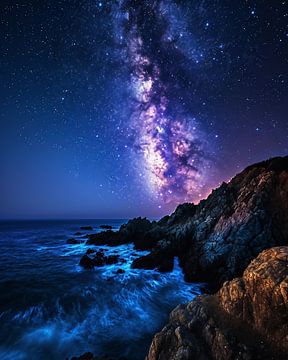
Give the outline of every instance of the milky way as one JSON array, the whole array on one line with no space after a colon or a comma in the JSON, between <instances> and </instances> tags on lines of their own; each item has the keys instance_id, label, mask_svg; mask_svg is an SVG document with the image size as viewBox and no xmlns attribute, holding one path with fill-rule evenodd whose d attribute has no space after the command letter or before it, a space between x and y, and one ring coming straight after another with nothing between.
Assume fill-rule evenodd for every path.
<instances>
[{"instance_id":1,"label":"milky way","mask_svg":"<svg viewBox=\"0 0 288 360\"><path fill-rule=\"evenodd\" d=\"M170 2L156 1L122 1L120 7L120 15L123 32L117 33L126 45L123 55L130 70L132 103L130 122L131 133L129 135L133 140L136 159L144 173L145 179L152 194L165 203L193 200L202 196L202 191L206 184L206 178L209 173L210 163L208 159L208 149L205 138L191 109L186 105L191 103L189 98L194 96L188 92L185 84L193 81L191 74L185 69L187 62L197 61L197 52L192 53L192 59L178 46L173 28L178 21L172 13L174 4ZM183 37L183 34L176 31L177 36Z\"/></svg>"}]
</instances>

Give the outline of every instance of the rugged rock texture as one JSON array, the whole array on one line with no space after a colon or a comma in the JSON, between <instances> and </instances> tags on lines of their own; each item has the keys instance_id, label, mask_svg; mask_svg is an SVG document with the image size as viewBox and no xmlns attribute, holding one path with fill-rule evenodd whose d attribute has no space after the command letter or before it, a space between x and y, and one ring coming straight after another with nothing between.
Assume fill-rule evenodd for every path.
<instances>
[{"instance_id":1,"label":"rugged rock texture","mask_svg":"<svg viewBox=\"0 0 288 360\"><path fill-rule=\"evenodd\" d=\"M171 216L166 216L157 222L151 222L145 218L136 218L121 226L120 230L116 232L109 230L96 234L88 235L87 244L116 246L121 244L134 243L135 249L152 251L150 255L135 261L132 266L136 267L161 269L163 258L178 256L187 281L200 281L212 283L217 289L226 281L240 275L252 259L265 249L275 246L288 244L288 157L275 158L250 166L231 180L228 184L224 183L217 189L213 191L207 199L200 202L199 205L189 204L181 204Z\"/></svg>"},{"instance_id":2,"label":"rugged rock texture","mask_svg":"<svg viewBox=\"0 0 288 360\"><path fill-rule=\"evenodd\" d=\"M87 244L116 246L133 242L136 249L150 249L157 244L156 243L155 234L150 236L150 231L156 229L156 222L151 222L146 218L140 218L140 217L128 221L128 223L121 226L119 231L108 230L100 233L88 235Z\"/></svg>"},{"instance_id":3,"label":"rugged rock texture","mask_svg":"<svg viewBox=\"0 0 288 360\"><path fill-rule=\"evenodd\" d=\"M171 314L169 324L159 333L155 335L146 360L196 360L207 359L226 360L243 359L248 360L261 359L288 359L288 247L276 247L261 253L248 267L245 271L242 278L238 278L224 284L218 293L214 295L200 296L186 305L179 305Z\"/></svg>"},{"instance_id":4,"label":"rugged rock texture","mask_svg":"<svg viewBox=\"0 0 288 360\"><path fill-rule=\"evenodd\" d=\"M93 257L94 258L89 257L87 254L83 255L80 261L79 265L86 269L92 269L95 267L102 267L102 266L115 264L119 262L124 262L124 259L120 259L119 255L113 255L105 256L104 252L102 251L97 251ZM93 254L93 252L89 252L89 254Z\"/></svg>"},{"instance_id":5,"label":"rugged rock texture","mask_svg":"<svg viewBox=\"0 0 288 360\"><path fill-rule=\"evenodd\" d=\"M180 205L173 214L162 219L149 230L150 235L155 233L159 236L154 237L156 242L155 249L164 254L167 250L180 258L180 263L183 269L187 281L203 281L212 283L218 288L226 281L240 275L248 264L254 258L263 250L275 246L288 244L288 157L270 159L251 166L235 177L228 184L223 183L218 189L214 190L206 200L201 201L199 205L187 204ZM158 264L154 264L156 269Z\"/></svg>"}]
</instances>

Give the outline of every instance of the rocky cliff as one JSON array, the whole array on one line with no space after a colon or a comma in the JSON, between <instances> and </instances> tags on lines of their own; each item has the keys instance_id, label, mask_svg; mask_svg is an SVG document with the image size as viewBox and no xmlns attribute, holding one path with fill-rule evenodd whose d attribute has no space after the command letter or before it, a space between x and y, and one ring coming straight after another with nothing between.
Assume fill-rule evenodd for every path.
<instances>
[{"instance_id":1,"label":"rocky cliff","mask_svg":"<svg viewBox=\"0 0 288 360\"><path fill-rule=\"evenodd\" d=\"M133 267L156 268L162 271L169 271L173 269L173 256L178 256L187 281L201 281L213 283L218 288L225 281L240 275L252 259L256 257L262 250L275 246L288 244L288 157L278 157L248 167L241 173L235 176L228 184L224 183L217 189L213 191L207 199L200 202L199 205L189 204L181 204L171 216L167 216L157 222L139 218L131 220L120 228L119 232L108 231L89 236L87 244L114 245L133 242L136 249L150 249L152 253L145 257L135 260Z\"/></svg>"},{"instance_id":2,"label":"rocky cliff","mask_svg":"<svg viewBox=\"0 0 288 360\"><path fill-rule=\"evenodd\" d=\"M214 295L199 296L193 301L185 305L178 306L171 314L169 323L154 338L146 360L182 360L205 359L228 360L243 359L247 360L262 359L287 359L288 353L288 247L275 247L261 253L247 268L244 272L243 277L224 283L223 287Z\"/></svg>"},{"instance_id":3,"label":"rocky cliff","mask_svg":"<svg viewBox=\"0 0 288 360\"><path fill-rule=\"evenodd\" d=\"M150 254L134 260L132 267L138 268L157 269L164 272L173 270L174 256L179 257L186 280L209 282L218 292L214 295L204 295L185 305L179 305L171 314L169 323L154 338L146 360L221 360L288 359L288 245L288 225L288 156L275 158L250 166L231 180L228 184L224 183L211 193L209 197L198 204L181 204L172 215L166 216L157 222L141 218L131 220L116 232L109 230L101 233L88 236L87 244L106 245L113 246L133 242L136 249L150 250ZM89 268L96 266L97 257L90 258L89 249L82 263L90 264Z\"/></svg>"}]
</instances>

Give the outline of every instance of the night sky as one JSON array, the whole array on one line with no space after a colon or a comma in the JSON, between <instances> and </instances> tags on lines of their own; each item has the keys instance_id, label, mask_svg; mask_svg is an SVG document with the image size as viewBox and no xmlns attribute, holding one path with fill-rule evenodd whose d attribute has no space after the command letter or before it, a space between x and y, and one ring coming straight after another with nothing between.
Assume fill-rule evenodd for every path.
<instances>
[{"instance_id":1,"label":"night sky","mask_svg":"<svg viewBox=\"0 0 288 360\"><path fill-rule=\"evenodd\" d=\"M88 0L36 1L1 1L0 84L1 113L0 128L0 218L126 218L137 215L157 217L173 210L177 204L186 201L199 201L222 182L227 181L249 164L274 156L288 155L287 89L288 51L288 1L192 0L130 0L92 1Z\"/></svg>"}]
</instances>

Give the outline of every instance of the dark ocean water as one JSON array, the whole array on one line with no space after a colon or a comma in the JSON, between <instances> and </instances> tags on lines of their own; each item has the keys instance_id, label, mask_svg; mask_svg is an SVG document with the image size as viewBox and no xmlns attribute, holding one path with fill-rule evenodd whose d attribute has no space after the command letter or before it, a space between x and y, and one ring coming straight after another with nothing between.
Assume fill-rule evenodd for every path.
<instances>
[{"instance_id":1,"label":"dark ocean water","mask_svg":"<svg viewBox=\"0 0 288 360\"><path fill-rule=\"evenodd\" d=\"M179 303L187 302L200 292L200 285L185 283L180 269L176 260L174 273L160 274L154 271L136 270L129 269L133 258L146 252L135 252L131 245L120 246L115 248L101 247L111 254L116 252L128 261L123 265L112 265L90 271L82 270L78 265L81 255L88 249L84 244L76 245L65 244L67 239L73 237L75 232L79 231L80 226L91 225L96 229L92 232L100 231L99 224L108 224L118 228L125 221L121 220L92 220L87 221L46 221L24 222L0 222L0 360L33 360L64 359L90 351L100 355L106 354L117 357L124 356L131 360L143 360L154 333L160 330L167 320L170 311ZM125 274L115 274L120 267L125 270Z\"/></svg>"}]
</instances>

